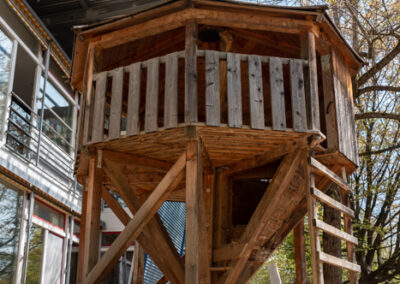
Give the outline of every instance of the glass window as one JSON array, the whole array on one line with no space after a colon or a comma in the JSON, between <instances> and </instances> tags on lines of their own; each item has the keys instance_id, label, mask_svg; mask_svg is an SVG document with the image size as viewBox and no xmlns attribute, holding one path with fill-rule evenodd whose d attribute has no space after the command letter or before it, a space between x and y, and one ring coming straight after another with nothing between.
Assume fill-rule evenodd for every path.
<instances>
[{"instance_id":1,"label":"glass window","mask_svg":"<svg viewBox=\"0 0 400 284\"><path fill-rule=\"evenodd\" d=\"M45 265L44 270L45 272L43 284L53 284L61 282L61 275L63 251L63 239L60 237L50 232L49 231L46 242Z\"/></svg>"},{"instance_id":2,"label":"glass window","mask_svg":"<svg viewBox=\"0 0 400 284\"><path fill-rule=\"evenodd\" d=\"M0 183L0 283L12 283L16 267L18 249L20 226L23 204L23 192L18 190L13 189L2 183Z\"/></svg>"},{"instance_id":3,"label":"glass window","mask_svg":"<svg viewBox=\"0 0 400 284\"><path fill-rule=\"evenodd\" d=\"M44 235L44 229L36 225L32 225L30 237L30 241L29 250L27 270L26 279L26 284L35 284L39 283L40 279L42 262L43 257Z\"/></svg>"},{"instance_id":4,"label":"glass window","mask_svg":"<svg viewBox=\"0 0 400 284\"><path fill-rule=\"evenodd\" d=\"M46 95L44 101L44 112L43 116L46 123L43 124L43 132L53 141L67 152L69 152L69 147L68 143L70 143L72 139L72 131L71 131L73 120L73 106L55 87L51 82L47 81L46 88ZM41 102L41 98L38 98L38 112L39 115L42 109ZM44 79L42 76L41 81L41 91L43 93Z\"/></svg>"},{"instance_id":5,"label":"glass window","mask_svg":"<svg viewBox=\"0 0 400 284\"><path fill-rule=\"evenodd\" d=\"M64 229L64 214L61 213L49 207L37 200L35 200L34 209L34 210L33 214L40 218L49 222L54 225Z\"/></svg>"},{"instance_id":6,"label":"glass window","mask_svg":"<svg viewBox=\"0 0 400 284\"><path fill-rule=\"evenodd\" d=\"M8 38L0 28L0 114L6 110L4 109L5 105L5 100L7 96L11 66L11 53L13 44L9 37ZM0 121L1 126L3 121Z\"/></svg>"}]
</instances>

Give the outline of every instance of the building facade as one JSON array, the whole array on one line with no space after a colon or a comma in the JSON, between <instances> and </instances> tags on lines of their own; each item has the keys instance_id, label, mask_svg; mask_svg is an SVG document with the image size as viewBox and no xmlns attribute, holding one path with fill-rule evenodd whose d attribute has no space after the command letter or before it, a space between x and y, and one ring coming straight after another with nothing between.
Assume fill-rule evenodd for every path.
<instances>
[{"instance_id":1,"label":"building facade","mask_svg":"<svg viewBox=\"0 0 400 284\"><path fill-rule=\"evenodd\" d=\"M0 5L0 232L0 283L74 283L73 274L76 264L76 248L79 242L79 223L81 195L81 187L74 177L75 134L79 109L79 96L74 94L68 83L70 61L45 27L30 9L21 2L1 0Z\"/></svg>"}]
</instances>

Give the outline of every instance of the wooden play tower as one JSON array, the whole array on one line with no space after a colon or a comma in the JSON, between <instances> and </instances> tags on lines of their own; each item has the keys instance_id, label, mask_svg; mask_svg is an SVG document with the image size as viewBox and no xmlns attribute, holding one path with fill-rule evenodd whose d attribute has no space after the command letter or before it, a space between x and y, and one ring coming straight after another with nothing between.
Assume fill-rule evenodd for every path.
<instances>
[{"instance_id":1,"label":"wooden play tower","mask_svg":"<svg viewBox=\"0 0 400 284\"><path fill-rule=\"evenodd\" d=\"M314 283L323 283L323 262L348 269L350 283L355 283L359 266L355 263L354 246L358 241L352 234L351 219L354 213L349 207L350 188L345 177L354 171L358 162L352 95L351 76L360 68L362 61L347 44L325 12L326 7L287 8L222 1L162 1L162 3L131 15L78 31L74 52L72 85L83 94L77 144L79 149L75 172L84 188L78 271L78 283L99 283L133 241L137 241L165 275L158 283L246 283L290 232L296 227L298 283L304 283L304 247L301 243L303 218L308 213ZM186 234L185 255L180 258L156 211L165 200L186 202ZM99 231L101 199L105 201L126 227L103 256L99 257ZM320 243L320 232L331 234L345 242L347 248L346 259L328 255ZM340 211L343 218L342 230L324 223L317 213L317 203L324 203ZM333 182L341 188L341 200L332 199L324 192ZM134 215L132 220L115 198L117 193Z\"/></svg>"}]
</instances>

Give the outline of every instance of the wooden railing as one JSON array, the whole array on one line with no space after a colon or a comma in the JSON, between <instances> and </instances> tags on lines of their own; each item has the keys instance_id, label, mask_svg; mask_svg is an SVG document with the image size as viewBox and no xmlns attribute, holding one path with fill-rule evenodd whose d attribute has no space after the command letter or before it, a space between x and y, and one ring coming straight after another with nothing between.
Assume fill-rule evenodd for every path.
<instances>
[{"instance_id":1,"label":"wooden railing","mask_svg":"<svg viewBox=\"0 0 400 284\"><path fill-rule=\"evenodd\" d=\"M84 143L92 143L145 133L177 127L182 123L204 123L209 126L226 126L238 128L245 126L255 129L267 129L287 131L305 132L311 130L312 109L319 106L306 101L306 91L310 72L303 73L308 70L308 62L304 60L230 53L207 50L198 50L196 61L197 74L190 77L197 89L194 93L185 89L185 77L190 78L187 71L185 75L185 51L177 52L93 75L92 93L87 104L85 117L87 129L83 132ZM183 102L188 94L197 96L191 102L199 102L195 105Z\"/></svg>"}]
</instances>

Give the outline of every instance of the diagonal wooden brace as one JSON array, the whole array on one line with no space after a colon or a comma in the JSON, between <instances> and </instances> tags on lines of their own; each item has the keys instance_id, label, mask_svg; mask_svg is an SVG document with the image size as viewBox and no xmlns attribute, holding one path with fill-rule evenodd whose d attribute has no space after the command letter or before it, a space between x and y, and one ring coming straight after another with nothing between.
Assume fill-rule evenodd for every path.
<instances>
[{"instance_id":1,"label":"diagonal wooden brace","mask_svg":"<svg viewBox=\"0 0 400 284\"><path fill-rule=\"evenodd\" d=\"M186 160L186 154L184 153L172 167L136 213L134 217L127 225L100 260L90 272L87 277L85 283L98 283L115 264L123 253L136 238L138 237L145 227L157 212L159 208L166 199L172 190L174 185L178 184L178 181L182 180L184 176L184 171Z\"/></svg>"}]
</instances>

